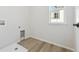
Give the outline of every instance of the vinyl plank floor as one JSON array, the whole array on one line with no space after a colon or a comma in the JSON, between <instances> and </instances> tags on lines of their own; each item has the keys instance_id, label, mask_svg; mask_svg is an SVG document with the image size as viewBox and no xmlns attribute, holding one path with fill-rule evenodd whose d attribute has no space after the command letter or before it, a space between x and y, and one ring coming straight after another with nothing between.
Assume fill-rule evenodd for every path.
<instances>
[{"instance_id":1,"label":"vinyl plank floor","mask_svg":"<svg viewBox=\"0 0 79 59\"><path fill-rule=\"evenodd\" d=\"M23 40L20 42L18 43L21 45L27 49L28 49L28 52L72 52L72 51L65 48L59 47L55 45L45 42L41 41L37 39L31 38L32 37L28 38L24 40Z\"/></svg>"}]
</instances>

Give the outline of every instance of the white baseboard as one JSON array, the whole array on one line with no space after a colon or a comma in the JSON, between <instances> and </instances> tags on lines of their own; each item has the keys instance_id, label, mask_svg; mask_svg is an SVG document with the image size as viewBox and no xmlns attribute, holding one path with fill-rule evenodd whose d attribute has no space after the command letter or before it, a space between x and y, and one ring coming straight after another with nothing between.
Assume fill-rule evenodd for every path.
<instances>
[{"instance_id":1,"label":"white baseboard","mask_svg":"<svg viewBox=\"0 0 79 59\"><path fill-rule=\"evenodd\" d=\"M62 45L57 43L45 40L44 39L33 36L30 36L30 37L43 41L53 44L60 47L68 49L74 52L76 52L75 49Z\"/></svg>"},{"instance_id":2,"label":"white baseboard","mask_svg":"<svg viewBox=\"0 0 79 59\"><path fill-rule=\"evenodd\" d=\"M26 36L25 39L29 38L30 37L32 36Z\"/></svg>"},{"instance_id":3,"label":"white baseboard","mask_svg":"<svg viewBox=\"0 0 79 59\"><path fill-rule=\"evenodd\" d=\"M24 36L26 37L19 38L17 42L19 42L32 36Z\"/></svg>"}]
</instances>

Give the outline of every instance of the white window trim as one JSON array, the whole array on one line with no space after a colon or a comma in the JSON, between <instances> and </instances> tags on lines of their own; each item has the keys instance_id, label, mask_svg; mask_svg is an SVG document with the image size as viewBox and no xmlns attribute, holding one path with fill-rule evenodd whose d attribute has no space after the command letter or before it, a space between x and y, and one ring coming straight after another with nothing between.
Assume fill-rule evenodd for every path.
<instances>
[{"instance_id":1,"label":"white window trim","mask_svg":"<svg viewBox=\"0 0 79 59\"><path fill-rule=\"evenodd\" d=\"M51 12L49 10L49 24L66 24L66 22L64 18L64 9L60 11L60 19L51 19L50 14ZM63 16L62 17L62 15L63 15Z\"/></svg>"}]
</instances>

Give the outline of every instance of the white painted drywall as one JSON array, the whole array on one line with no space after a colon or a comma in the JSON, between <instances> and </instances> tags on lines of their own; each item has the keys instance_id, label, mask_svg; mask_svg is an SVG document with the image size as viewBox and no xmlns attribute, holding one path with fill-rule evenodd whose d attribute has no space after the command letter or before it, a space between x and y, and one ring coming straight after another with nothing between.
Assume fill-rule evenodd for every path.
<instances>
[{"instance_id":1,"label":"white painted drywall","mask_svg":"<svg viewBox=\"0 0 79 59\"><path fill-rule=\"evenodd\" d=\"M30 35L41 38L48 41L55 42L59 44L73 48L75 48L74 37L74 33L72 23L73 25L74 15L74 7L66 7L65 10L65 20L67 20L67 24L49 24L49 19L48 15L49 17L48 8L47 6L43 7L44 6L40 7L41 6L34 7L36 6L32 7L25 7L21 6L23 7L16 6L18 7L13 6L15 7L10 6L12 7L0 7L0 19L2 19L6 21L6 25L4 26L0 26L0 48L5 46L11 43L16 41L16 40L20 39L20 30L23 29L27 30L26 31L26 37L28 36L32 36ZM18 26L21 26L21 29L19 29L18 30Z\"/></svg>"},{"instance_id":2,"label":"white painted drywall","mask_svg":"<svg viewBox=\"0 0 79 59\"><path fill-rule=\"evenodd\" d=\"M75 25L74 29L75 27L75 33L76 45L76 51L78 51L79 53L79 27L78 29ZM76 18L74 19L76 19L74 23L76 24L79 23L79 6L76 6L75 9L76 14L75 12L76 16Z\"/></svg>"},{"instance_id":3,"label":"white painted drywall","mask_svg":"<svg viewBox=\"0 0 79 59\"><path fill-rule=\"evenodd\" d=\"M29 12L28 14L29 10L29 7L25 7L21 6L23 7L15 6L0 6L0 20L5 20L6 23L5 26L0 25L0 48L4 47L5 46L10 44L11 43L16 41L20 39L20 30L23 29L27 30L26 31L26 36L29 35L28 29L29 31L28 27L27 23L28 24L27 20L30 18L28 16ZM18 26L21 26L21 29L19 29Z\"/></svg>"},{"instance_id":4,"label":"white painted drywall","mask_svg":"<svg viewBox=\"0 0 79 59\"><path fill-rule=\"evenodd\" d=\"M36 6L32 7L31 11L32 13L31 22L31 26L32 36L34 36L40 38L41 38L48 41L55 42L62 45L75 49L75 44L74 40L75 42L74 37L73 25L74 15L75 17L74 7L71 6L69 7L66 6L65 9L65 19L67 22L66 23L68 24L49 24L49 19L48 15L49 17L48 7L46 6L42 7L44 6L41 6L37 7L39 6L34 7Z\"/></svg>"}]
</instances>

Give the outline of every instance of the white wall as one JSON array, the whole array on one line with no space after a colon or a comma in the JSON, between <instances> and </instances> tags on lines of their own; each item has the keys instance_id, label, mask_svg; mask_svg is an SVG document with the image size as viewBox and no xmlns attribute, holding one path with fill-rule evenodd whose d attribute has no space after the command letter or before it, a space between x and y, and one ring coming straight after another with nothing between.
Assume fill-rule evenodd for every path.
<instances>
[{"instance_id":1,"label":"white wall","mask_svg":"<svg viewBox=\"0 0 79 59\"><path fill-rule=\"evenodd\" d=\"M31 35L36 37L41 38L48 41L59 43L59 44L73 48L75 48L74 38L73 25L72 27L74 16L74 7L66 7L65 9L65 13L66 17L65 15L65 20L67 20L67 24L51 24L47 23L49 22L49 18L48 15L49 17L48 9L47 5L46 7L37 7L39 6L35 7L20 7L16 6L18 7L0 7L0 19L2 19L6 21L6 25L5 26L1 26L0 24L0 48L5 46L13 42L14 42L20 38L19 35L21 34L19 33L20 29L18 29L18 26L21 26L21 30L22 28L26 30L26 38L27 36L31 36Z\"/></svg>"},{"instance_id":2,"label":"white wall","mask_svg":"<svg viewBox=\"0 0 79 59\"><path fill-rule=\"evenodd\" d=\"M33 36L44 39L45 40L58 43L59 44L69 47L74 49L75 47L75 45L74 40L75 42L74 37L74 33L72 23L73 25L74 15L74 7L65 7L65 19L67 22L67 24L51 24L47 23L49 22L49 18L48 15L49 17L48 8L47 6L42 7L44 6L40 7L36 6L38 7L32 7L31 11L32 11L31 26L32 36Z\"/></svg>"},{"instance_id":3,"label":"white wall","mask_svg":"<svg viewBox=\"0 0 79 59\"><path fill-rule=\"evenodd\" d=\"M26 31L26 36L29 35L29 30L28 32L29 29L27 24L29 23L27 22L29 18L28 16L29 12L29 7L25 7L13 6L9 7L11 6L7 7L9 6L5 6L1 7L0 5L0 21L2 19L6 21L6 22L5 26L0 25L0 48L5 46L19 39L20 39L20 30L23 29L27 30ZM21 29L19 29L18 26L21 26Z\"/></svg>"},{"instance_id":4,"label":"white wall","mask_svg":"<svg viewBox=\"0 0 79 59\"><path fill-rule=\"evenodd\" d=\"M75 34L76 32L75 36L77 37L75 37L76 41L76 50L79 51L79 28L75 27ZM75 10L76 14L75 12L76 16L75 19L76 19L74 23L76 24L79 23L79 6L77 6L76 5Z\"/></svg>"}]
</instances>

